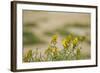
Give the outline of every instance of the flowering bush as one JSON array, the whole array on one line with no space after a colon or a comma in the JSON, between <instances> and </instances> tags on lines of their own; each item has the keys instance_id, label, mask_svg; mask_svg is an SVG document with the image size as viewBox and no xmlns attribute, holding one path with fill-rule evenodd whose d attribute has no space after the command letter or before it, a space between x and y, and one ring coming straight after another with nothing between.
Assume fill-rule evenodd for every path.
<instances>
[{"instance_id":1,"label":"flowering bush","mask_svg":"<svg viewBox=\"0 0 100 73\"><path fill-rule=\"evenodd\" d=\"M44 52L42 55L41 52L40 53L39 49L34 50L36 51L30 50L24 55L23 60L25 62L33 62L48 61L53 61L68 60L77 60L81 59L81 53L80 48L81 50L80 42L80 38L72 35L71 33L70 35L69 35L63 39L61 44L63 48L61 48L57 47L58 40L57 42L58 38L58 36L57 35L53 35L49 45L48 46L48 47Z\"/></svg>"}]
</instances>

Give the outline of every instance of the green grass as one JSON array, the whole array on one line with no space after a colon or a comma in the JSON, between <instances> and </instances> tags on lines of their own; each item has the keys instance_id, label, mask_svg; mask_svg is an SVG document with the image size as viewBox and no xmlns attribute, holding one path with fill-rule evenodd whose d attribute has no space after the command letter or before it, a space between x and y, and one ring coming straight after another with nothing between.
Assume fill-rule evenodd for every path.
<instances>
[{"instance_id":1,"label":"green grass","mask_svg":"<svg viewBox=\"0 0 100 73\"><path fill-rule=\"evenodd\" d=\"M73 32L67 31L67 28L72 27L79 28L89 28L91 26L88 24L83 24L85 25L78 23L74 23L76 24L66 24L62 27L56 29L52 31L46 31L44 34L48 36L51 36L55 33L57 33L61 35L62 36L66 36L70 34L71 33ZM90 39L87 38L87 36L83 36L75 34L74 35L73 33L74 37L79 37L80 42L81 41L85 41L88 45L89 44L91 43ZM84 30L85 30L86 29L84 29Z\"/></svg>"},{"instance_id":2,"label":"green grass","mask_svg":"<svg viewBox=\"0 0 100 73\"><path fill-rule=\"evenodd\" d=\"M65 36L69 35L70 33L71 32L64 30L66 29L57 29L56 32L58 32L60 35Z\"/></svg>"},{"instance_id":3,"label":"green grass","mask_svg":"<svg viewBox=\"0 0 100 73\"><path fill-rule=\"evenodd\" d=\"M27 27L31 28L35 27L35 28L39 26L34 22L32 23L28 23L24 24L24 27L29 28Z\"/></svg>"},{"instance_id":4,"label":"green grass","mask_svg":"<svg viewBox=\"0 0 100 73\"><path fill-rule=\"evenodd\" d=\"M54 33L57 33L61 35L61 36L65 36L70 34L70 32L65 30L66 29L57 29L53 31L48 31L44 32L45 35L50 36L54 35Z\"/></svg>"},{"instance_id":5,"label":"green grass","mask_svg":"<svg viewBox=\"0 0 100 73\"><path fill-rule=\"evenodd\" d=\"M89 28L91 26L88 24L83 24L79 23L76 23L72 24L64 24L63 28L64 26L64 28L71 27L84 28Z\"/></svg>"},{"instance_id":6,"label":"green grass","mask_svg":"<svg viewBox=\"0 0 100 73\"><path fill-rule=\"evenodd\" d=\"M84 54L80 53L79 56L78 55L74 54L74 56L70 55L74 53L73 52L68 55L65 54L67 54L67 50L66 52L64 49L56 53L60 53L58 54L51 55L52 52L48 51L51 53L47 55L48 54L44 54L47 56L40 55L42 54L37 50L34 51L30 50L25 54L27 55L24 55L23 60L23 62L39 62L52 61L65 61L78 60L83 60L90 59L91 58L89 54ZM77 55L78 57L77 59ZM33 58L33 56L34 56L34 57Z\"/></svg>"},{"instance_id":7,"label":"green grass","mask_svg":"<svg viewBox=\"0 0 100 73\"><path fill-rule=\"evenodd\" d=\"M63 42L61 43L63 47L61 50L56 44L57 44L57 37L58 39L57 35L54 35L51 40L49 45L46 50L45 48L43 53L37 48L34 50L32 50L32 49L28 51L28 52L24 54L23 58L23 62L36 62L51 61L61 61L66 60L64 61L75 60L81 60L90 59L90 54L87 53L85 54L82 53L80 43L81 45L80 39L79 41L78 37L75 36L71 34L69 35L68 36L63 39L65 40L60 40Z\"/></svg>"},{"instance_id":8,"label":"green grass","mask_svg":"<svg viewBox=\"0 0 100 73\"><path fill-rule=\"evenodd\" d=\"M51 36L55 33L51 31L47 31L43 33L48 36Z\"/></svg>"},{"instance_id":9,"label":"green grass","mask_svg":"<svg viewBox=\"0 0 100 73\"><path fill-rule=\"evenodd\" d=\"M36 36L36 35L29 31L24 31L23 34L23 44L26 45L32 45L42 43L43 43L45 42Z\"/></svg>"},{"instance_id":10,"label":"green grass","mask_svg":"<svg viewBox=\"0 0 100 73\"><path fill-rule=\"evenodd\" d=\"M89 54L81 54L80 57L80 59L85 60L86 59L90 59L91 58Z\"/></svg>"}]
</instances>

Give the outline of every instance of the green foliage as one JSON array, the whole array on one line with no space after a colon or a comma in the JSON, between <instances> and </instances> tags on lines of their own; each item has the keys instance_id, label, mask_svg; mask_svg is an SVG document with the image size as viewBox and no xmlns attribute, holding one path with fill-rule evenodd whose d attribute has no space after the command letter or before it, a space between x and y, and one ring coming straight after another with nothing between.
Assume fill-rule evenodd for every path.
<instances>
[{"instance_id":1,"label":"green foliage","mask_svg":"<svg viewBox=\"0 0 100 73\"><path fill-rule=\"evenodd\" d=\"M29 50L26 55L25 55L23 59L25 63L26 62L30 62L33 61L33 56L32 58L33 55L32 50Z\"/></svg>"},{"instance_id":2,"label":"green foliage","mask_svg":"<svg viewBox=\"0 0 100 73\"><path fill-rule=\"evenodd\" d=\"M24 27L29 28L27 27L31 28L35 27L36 29L37 25L34 21L33 23L30 23L24 24Z\"/></svg>"},{"instance_id":3,"label":"green foliage","mask_svg":"<svg viewBox=\"0 0 100 73\"><path fill-rule=\"evenodd\" d=\"M34 44L32 45L39 43L44 43L44 41L43 40L39 40L41 39L39 38L32 33L33 32L28 31L24 31L23 34L24 38L23 39L23 43L26 45L30 45Z\"/></svg>"},{"instance_id":4,"label":"green foliage","mask_svg":"<svg viewBox=\"0 0 100 73\"><path fill-rule=\"evenodd\" d=\"M70 32L69 32L64 29L58 29L57 31L60 35L65 36L70 34Z\"/></svg>"},{"instance_id":5,"label":"green foliage","mask_svg":"<svg viewBox=\"0 0 100 73\"><path fill-rule=\"evenodd\" d=\"M68 27L72 27L83 28L87 28L91 26L88 24L75 23L73 24L66 24L65 23L64 28Z\"/></svg>"},{"instance_id":6,"label":"green foliage","mask_svg":"<svg viewBox=\"0 0 100 73\"><path fill-rule=\"evenodd\" d=\"M76 59L80 59L80 48L77 48L76 53Z\"/></svg>"},{"instance_id":7,"label":"green foliage","mask_svg":"<svg viewBox=\"0 0 100 73\"><path fill-rule=\"evenodd\" d=\"M48 36L51 36L55 33L48 31L44 32L44 34Z\"/></svg>"},{"instance_id":8,"label":"green foliage","mask_svg":"<svg viewBox=\"0 0 100 73\"><path fill-rule=\"evenodd\" d=\"M47 49L45 50L43 54L42 55L38 48L34 51L30 50L25 54L27 55L25 55L23 60L25 61L23 62L31 62L29 61L34 62L49 61L54 61L69 60L76 60L85 59L87 56L82 55L81 52L81 48L79 47L82 47L78 44L80 44L80 38L78 37L73 36L73 34L71 34L69 35L63 39L62 40L62 44L63 48L61 49L57 47L57 43L58 37L57 35L53 35L52 40L51 38L50 44L49 44Z\"/></svg>"}]
</instances>

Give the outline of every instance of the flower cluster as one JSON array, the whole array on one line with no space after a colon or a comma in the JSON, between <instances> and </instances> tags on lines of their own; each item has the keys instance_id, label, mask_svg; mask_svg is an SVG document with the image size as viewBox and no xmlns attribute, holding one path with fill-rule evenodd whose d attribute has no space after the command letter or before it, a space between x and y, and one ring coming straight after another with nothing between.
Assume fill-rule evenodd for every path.
<instances>
[{"instance_id":1,"label":"flower cluster","mask_svg":"<svg viewBox=\"0 0 100 73\"><path fill-rule=\"evenodd\" d=\"M51 40L49 44L47 49L45 50L44 51L43 55L41 55L41 54L37 49L35 52L31 50L29 50L29 52L25 55L24 60L26 62L32 62L30 61L35 62L37 62L40 61L38 62L43 61L54 61L67 60L71 60L75 59L76 60L81 59L81 50L80 45L79 47L80 42L79 38L75 36L72 35L74 34L69 34L71 35L66 35L68 36L63 39L62 40L62 44L63 48L58 48L57 45L58 41L56 40L58 40L58 36L57 35L53 35Z\"/></svg>"},{"instance_id":2,"label":"flower cluster","mask_svg":"<svg viewBox=\"0 0 100 73\"><path fill-rule=\"evenodd\" d=\"M51 42L51 44L52 44L56 45L58 36L57 35L53 35Z\"/></svg>"}]
</instances>

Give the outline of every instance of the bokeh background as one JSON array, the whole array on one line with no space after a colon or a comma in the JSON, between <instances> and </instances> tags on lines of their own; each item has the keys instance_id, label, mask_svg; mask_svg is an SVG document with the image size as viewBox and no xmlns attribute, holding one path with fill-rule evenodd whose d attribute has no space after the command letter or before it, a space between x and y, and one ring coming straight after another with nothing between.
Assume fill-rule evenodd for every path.
<instances>
[{"instance_id":1,"label":"bokeh background","mask_svg":"<svg viewBox=\"0 0 100 73\"><path fill-rule=\"evenodd\" d=\"M52 35L57 34L58 36L58 41L57 45L59 48L63 48L61 44L61 39L65 37L71 33L72 33L77 36L80 36L85 37L85 40L81 42L81 53L85 54L85 57L86 55L88 60L91 56L90 57L91 51L91 43L90 38L91 40L91 36L90 32L91 32L90 26L91 28L91 23L89 22L91 22L90 18L91 20L91 15L88 13L83 13L67 12L57 12L47 11L43 11L27 10L23 10L23 56L26 52L27 54L27 51L31 49L34 50L38 48L40 52L44 53L45 48L46 50L50 42Z\"/></svg>"}]
</instances>

